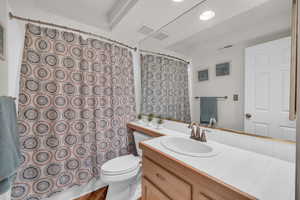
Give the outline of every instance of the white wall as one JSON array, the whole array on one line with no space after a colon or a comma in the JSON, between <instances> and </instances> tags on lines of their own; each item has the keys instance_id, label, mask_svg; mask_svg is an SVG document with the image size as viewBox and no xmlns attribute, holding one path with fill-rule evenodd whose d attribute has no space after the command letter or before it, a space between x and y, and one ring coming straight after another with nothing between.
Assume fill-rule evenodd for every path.
<instances>
[{"instance_id":1,"label":"white wall","mask_svg":"<svg viewBox=\"0 0 300 200\"><path fill-rule=\"evenodd\" d=\"M229 96L228 100L218 102L218 108L219 112L218 115L219 119L218 126L224 128L239 130L244 130L244 70L245 64L244 62L245 58L244 52L246 47L252 46L285 37L290 36L290 30L286 30L279 32L251 39L245 42L239 44L235 44L232 48L220 50L209 47L206 49L200 45L198 48L192 49L189 53L193 63L192 84L192 88L193 96ZM216 77L215 74L215 64L231 61L230 76ZM192 120L200 122L200 102L193 99L192 102ZM209 68L209 81L198 82L198 71ZM233 94L239 94L239 101L233 101Z\"/></svg>"},{"instance_id":2,"label":"white wall","mask_svg":"<svg viewBox=\"0 0 300 200\"><path fill-rule=\"evenodd\" d=\"M25 36L25 25L15 20L10 20L8 21L7 32L9 33L7 39L8 47L7 51L8 67L8 95L11 96L18 97L19 89L19 80L20 70L22 59ZM8 5L9 12L10 11L12 11L10 5Z\"/></svg>"},{"instance_id":3,"label":"white wall","mask_svg":"<svg viewBox=\"0 0 300 200\"><path fill-rule=\"evenodd\" d=\"M244 95L243 91L244 85L244 45L237 45L232 48L228 49L212 51L208 53L204 54L198 51L196 51L191 55L193 62L192 85L193 97L198 96L227 96L230 97L226 100L220 100L218 103L218 126L228 128L239 130L243 130L243 121ZM230 76L215 77L215 65L223 62L227 62L231 62L230 71ZM192 119L199 122L200 120L200 101L193 99L192 102L193 108L193 112ZM200 82L198 80L198 70L209 69L209 80ZM233 94L239 94L239 101L233 101Z\"/></svg>"},{"instance_id":4,"label":"white wall","mask_svg":"<svg viewBox=\"0 0 300 200\"><path fill-rule=\"evenodd\" d=\"M3 60L0 60L0 95L7 95L8 93L8 72L8 63L6 58L3 62ZM7 29L8 13L8 5L7 0L0 0L0 23L4 28L6 33L7 33ZM5 37L7 37L7 34L5 34ZM4 53L7 54L7 52Z\"/></svg>"}]
</instances>

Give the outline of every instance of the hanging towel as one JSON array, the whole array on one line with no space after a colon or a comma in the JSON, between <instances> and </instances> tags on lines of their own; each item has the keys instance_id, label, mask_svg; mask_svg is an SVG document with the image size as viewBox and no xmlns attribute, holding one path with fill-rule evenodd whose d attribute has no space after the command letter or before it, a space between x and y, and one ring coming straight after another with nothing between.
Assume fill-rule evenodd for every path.
<instances>
[{"instance_id":1,"label":"hanging towel","mask_svg":"<svg viewBox=\"0 0 300 200\"><path fill-rule=\"evenodd\" d=\"M12 98L4 97L0 97L0 194L2 194L9 190L14 175L20 163L20 157L21 157L19 145L19 140L18 136L17 127L16 106L14 101Z\"/></svg>"},{"instance_id":2,"label":"hanging towel","mask_svg":"<svg viewBox=\"0 0 300 200\"><path fill-rule=\"evenodd\" d=\"M217 98L215 97L200 97L200 123L203 124L209 124L211 118L215 118L217 122L218 118L218 113Z\"/></svg>"}]
</instances>

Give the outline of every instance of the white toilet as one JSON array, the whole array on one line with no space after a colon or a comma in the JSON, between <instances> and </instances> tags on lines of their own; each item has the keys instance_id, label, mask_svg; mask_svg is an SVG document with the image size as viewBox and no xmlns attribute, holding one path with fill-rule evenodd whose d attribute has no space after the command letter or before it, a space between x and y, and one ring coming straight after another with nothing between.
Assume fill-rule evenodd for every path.
<instances>
[{"instance_id":1,"label":"white toilet","mask_svg":"<svg viewBox=\"0 0 300 200\"><path fill-rule=\"evenodd\" d=\"M141 158L142 152L138 146L139 142L151 139L151 137L139 132L133 132L134 136L137 152L139 156L129 155L118 157L111 160L105 163L101 168L101 178L105 183L109 184L109 187L107 195L106 200L137 200L141 195Z\"/></svg>"}]
</instances>

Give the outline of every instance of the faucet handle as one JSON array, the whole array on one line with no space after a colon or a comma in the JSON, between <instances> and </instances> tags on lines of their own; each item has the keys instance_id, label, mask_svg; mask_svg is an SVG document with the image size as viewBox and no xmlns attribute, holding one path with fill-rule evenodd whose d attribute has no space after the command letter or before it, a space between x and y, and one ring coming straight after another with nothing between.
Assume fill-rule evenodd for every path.
<instances>
[{"instance_id":1,"label":"faucet handle","mask_svg":"<svg viewBox=\"0 0 300 200\"><path fill-rule=\"evenodd\" d=\"M206 136L206 132L205 129L203 129L200 137L200 141L203 142L207 142Z\"/></svg>"},{"instance_id":2,"label":"faucet handle","mask_svg":"<svg viewBox=\"0 0 300 200\"><path fill-rule=\"evenodd\" d=\"M215 118L210 118L209 124L208 127L214 128L215 127L217 122Z\"/></svg>"},{"instance_id":3,"label":"faucet handle","mask_svg":"<svg viewBox=\"0 0 300 200\"><path fill-rule=\"evenodd\" d=\"M197 126L196 129L196 136L195 136L198 141L201 137L201 132L200 134L201 130L199 126Z\"/></svg>"},{"instance_id":4,"label":"faucet handle","mask_svg":"<svg viewBox=\"0 0 300 200\"><path fill-rule=\"evenodd\" d=\"M190 138L194 139L196 136L194 126L191 126L191 134Z\"/></svg>"},{"instance_id":5,"label":"faucet handle","mask_svg":"<svg viewBox=\"0 0 300 200\"><path fill-rule=\"evenodd\" d=\"M198 126L197 123L194 122L190 124L191 132L191 137L192 139L196 139L197 138L197 134L196 136L197 133L196 134L197 129Z\"/></svg>"}]
</instances>

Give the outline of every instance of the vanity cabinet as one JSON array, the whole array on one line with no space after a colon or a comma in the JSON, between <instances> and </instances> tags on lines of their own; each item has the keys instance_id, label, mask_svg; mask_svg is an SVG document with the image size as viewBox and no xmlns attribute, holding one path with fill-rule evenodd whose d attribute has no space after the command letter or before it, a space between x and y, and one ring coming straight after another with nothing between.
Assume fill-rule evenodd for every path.
<instances>
[{"instance_id":1,"label":"vanity cabinet","mask_svg":"<svg viewBox=\"0 0 300 200\"><path fill-rule=\"evenodd\" d=\"M143 151L142 170L143 170L142 191L142 200L255 200L255 198L233 187L198 170L191 167L186 164L175 159L167 154L163 153L144 143L140 143L140 147Z\"/></svg>"},{"instance_id":2,"label":"vanity cabinet","mask_svg":"<svg viewBox=\"0 0 300 200\"><path fill-rule=\"evenodd\" d=\"M191 199L191 193L192 189L191 185L183 180L179 177L173 174L167 170L161 167L147 158L148 157L144 157L143 160L143 172L144 178L153 183L153 185L154 185L161 190L172 199L175 200Z\"/></svg>"},{"instance_id":3,"label":"vanity cabinet","mask_svg":"<svg viewBox=\"0 0 300 200\"><path fill-rule=\"evenodd\" d=\"M202 193L199 193L199 198L197 199L202 200L211 200L213 199L209 197Z\"/></svg>"},{"instance_id":4,"label":"vanity cabinet","mask_svg":"<svg viewBox=\"0 0 300 200\"><path fill-rule=\"evenodd\" d=\"M145 178L143 178L142 183L142 199L145 200L171 200L170 198L160 191L157 187L152 184Z\"/></svg>"}]
</instances>

